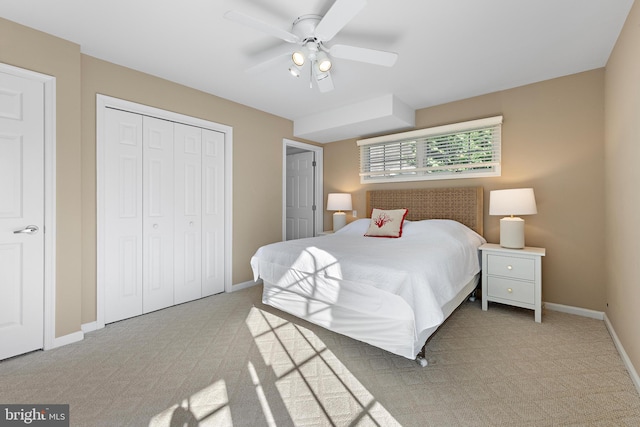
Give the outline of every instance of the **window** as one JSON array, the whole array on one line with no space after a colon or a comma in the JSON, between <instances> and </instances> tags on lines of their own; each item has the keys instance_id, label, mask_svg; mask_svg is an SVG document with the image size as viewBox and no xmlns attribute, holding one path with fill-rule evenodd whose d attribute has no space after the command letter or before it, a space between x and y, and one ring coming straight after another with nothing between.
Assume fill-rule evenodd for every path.
<instances>
[{"instance_id":1,"label":"window","mask_svg":"<svg viewBox=\"0 0 640 427\"><path fill-rule=\"evenodd\" d=\"M361 183L387 182L500 176L501 127L502 116L424 129L356 141L360 151L360 171Z\"/></svg>"}]
</instances>

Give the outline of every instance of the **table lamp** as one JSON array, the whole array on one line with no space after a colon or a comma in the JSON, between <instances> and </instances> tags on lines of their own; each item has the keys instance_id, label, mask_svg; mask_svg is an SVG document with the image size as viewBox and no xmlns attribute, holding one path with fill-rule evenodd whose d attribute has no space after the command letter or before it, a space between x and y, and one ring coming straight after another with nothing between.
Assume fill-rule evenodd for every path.
<instances>
[{"instance_id":1,"label":"table lamp","mask_svg":"<svg viewBox=\"0 0 640 427\"><path fill-rule=\"evenodd\" d=\"M328 196L327 206L327 210L332 211L338 211L333 214L333 230L334 232L338 230L346 225L346 214L343 210L352 210L352 201L350 193L329 193Z\"/></svg>"},{"instance_id":2,"label":"table lamp","mask_svg":"<svg viewBox=\"0 0 640 427\"><path fill-rule=\"evenodd\" d=\"M525 248L524 224L524 220L513 215L531 215L537 213L534 192L532 188L523 188L519 189L511 189L490 191L490 204L489 215L510 215L500 220L500 246L507 248L520 249Z\"/></svg>"}]
</instances>

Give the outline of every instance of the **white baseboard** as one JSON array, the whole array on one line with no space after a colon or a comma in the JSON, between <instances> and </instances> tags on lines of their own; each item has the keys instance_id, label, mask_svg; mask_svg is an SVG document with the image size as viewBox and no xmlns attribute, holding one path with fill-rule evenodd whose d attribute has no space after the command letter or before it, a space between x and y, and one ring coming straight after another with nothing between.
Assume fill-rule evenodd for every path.
<instances>
[{"instance_id":1,"label":"white baseboard","mask_svg":"<svg viewBox=\"0 0 640 427\"><path fill-rule=\"evenodd\" d=\"M604 322L608 330L621 357L626 368L629 373L634 384L639 394L640 392L640 377L634 367L616 333L605 312L604 317Z\"/></svg>"},{"instance_id":2,"label":"white baseboard","mask_svg":"<svg viewBox=\"0 0 640 427\"><path fill-rule=\"evenodd\" d=\"M257 282L252 280L236 284L232 286L232 290L233 292L244 289L252 287L262 283L261 279L260 278Z\"/></svg>"},{"instance_id":3,"label":"white baseboard","mask_svg":"<svg viewBox=\"0 0 640 427\"><path fill-rule=\"evenodd\" d=\"M97 321L94 321L89 323L83 324L81 325L81 329L83 333L87 333L92 332L98 329L99 329Z\"/></svg>"},{"instance_id":4,"label":"white baseboard","mask_svg":"<svg viewBox=\"0 0 640 427\"><path fill-rule=\"evenodd\" d=\"M572 314L595 319L600 320L604 320L604 312L587 309L559 304L553 303L544 302L543 304L545 308L552 311L556 311L565 313Z\"/></svg>"},{"instance_id":5,"label":"white baseboard","mask_svg":"<svg viewBox=\"0 0 640 427\"><path fill-rule=\"evenodd\" d=\"M51 347L47 348L47 350L59 347L77 342L84 340L84 331L79 331L60 337L54 338L53 342Z\"/></svg>"}]
</instances>

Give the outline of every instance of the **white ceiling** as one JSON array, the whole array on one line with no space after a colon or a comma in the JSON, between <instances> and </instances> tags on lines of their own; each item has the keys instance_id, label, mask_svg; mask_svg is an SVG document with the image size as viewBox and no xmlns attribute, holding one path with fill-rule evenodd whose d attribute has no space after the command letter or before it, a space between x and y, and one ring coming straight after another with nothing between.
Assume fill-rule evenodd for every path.
<instances>
[{"instance_id":1,"label":"white ceiling","mask_svg":"<svg viewBox=\"0 0 640 427\"><path fill-rule=\"evenodd\" d=\"M243 72L261 60L261 52L286 43L281 40L222 18L225 11L233 9L288 30L296 17L307 14L325 14L334 0L1 0L0 16L79 44L83 53L160 77L295 121L321 120L329 112L390 95L413 110L606 66L605 65L634 0L368 0L366 7L329 42L397 52L400 56L394 67L388 68L340 59L333 60L332 76L335 89L327 94L309 88L309 79L289 76L287 62L277 63L256 75ZM362 122L347 127L342 123L338 134L328 122L326 128L332 140L385 132L374 127L363 129ZM327 142L316 129L313 140Z\"/></svg>"}]
</instances>

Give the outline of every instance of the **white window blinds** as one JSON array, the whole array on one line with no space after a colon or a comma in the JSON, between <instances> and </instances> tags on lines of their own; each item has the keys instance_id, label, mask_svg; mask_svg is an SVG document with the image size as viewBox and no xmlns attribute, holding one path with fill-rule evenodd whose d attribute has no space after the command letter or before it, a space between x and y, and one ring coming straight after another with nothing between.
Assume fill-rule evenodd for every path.
<instances>
[{"instance_id":1,"label":"white window blinds","mask_svg":"<svg viewBox=\"0 0 640 427\"><path fill-rule=\"evenodd\" d=\"M502 116L489 118L367 139L357 141L360 148L360 171L361 183L424 180L500 176L500 161Z\"/></svg>"}]
</instances>

